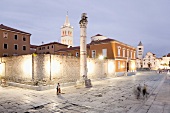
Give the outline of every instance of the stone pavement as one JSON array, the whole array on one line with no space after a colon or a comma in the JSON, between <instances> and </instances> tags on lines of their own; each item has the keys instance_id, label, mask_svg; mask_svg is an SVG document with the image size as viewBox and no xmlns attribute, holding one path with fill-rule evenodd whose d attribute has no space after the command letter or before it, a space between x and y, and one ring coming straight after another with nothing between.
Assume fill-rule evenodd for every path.
<instances>
[{"instance_id":1,"label":"stone pavement","mask_svg":"<svg viewBox=\"0 0 170 113\"><path fill-rule=\"evenodd\" d=\"M170 80L165 74L149 73L142 74L133 76L127 76L114 78L106 79L101 80L92 82L93 88L87 88L71 86L62 88L62 95L56 95L56 91L55 89L44 91L35 91L26 89L22 89L13 87L0 87L0 113L137 113L170 113ZM144 83L148 85L148 90L150 94L147 99L141 98L137 100L134 92L134 88L139 84L143 85Z\"/></svg>"}]
</instances>

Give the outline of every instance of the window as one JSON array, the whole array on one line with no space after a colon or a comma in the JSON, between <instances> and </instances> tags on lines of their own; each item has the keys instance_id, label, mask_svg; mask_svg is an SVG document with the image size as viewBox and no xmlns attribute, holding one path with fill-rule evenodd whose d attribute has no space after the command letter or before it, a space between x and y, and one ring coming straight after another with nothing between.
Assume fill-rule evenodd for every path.
<instances>
[{"instance_id":1,"label":"window","mask_svg":"<svg viewBox=\"0 0 170 113\"><path fill-rule=\"evenodd\" d=\"M14 35L14 39L17 40L18 38L18 36L16 35Z\"/></svg>"},{"instance_id":2,"label":"window","mask_svg":"<svg viewBox=\"0 0 170 113\"><path fill-rule=\"evenodd\" d=\"M77 51L76 53L76 57L79 57L79 53Z\"/></svg>"},{"instance_id":3,"label":"window","mask_svg":"<svg viewBox=\"0 0 170 113\"><path fill-rule=\"evenodd\" d=\"M8 55L8 53L3 53L3 57L7 57Z\"/></svg>"},{"instance_id":4,"label":"window","mask_svg":"<svg viewBox=\"0 0 170 113\"><path fill-rule=\"evenodd\" d=\"M14 47L15 51L16 50L18 49L18 45L15 44Z\"/></svg>"},{"instance_id":5,"label":"window","mask_svg":"<svg viewBox=\"0 0 170 113\"><path fill-rule=\"evenodd\" d=\"M53 48L53 44L51 47Z\"/></svg>"},{"instance_id":6,"label":"window","mask_svg":"<svg viewBox=\"0 0 170 113\"><path fill-rule=\"evenodd\" d=\"M41 50L41 47L38 49Z\"/></svg>"},{"instance_id":7,"label":"window","mask_svg":"<svg viewBox=\"0 0 170 113\"><path fill-rule=\"evenodd\" d=\"M8 45L6 44L4 44L4 49L8 49Z\"/></svg>"},{"instance_id":8,"label":"window","mask_svg":"<svg viewBox=\"0 0 170 113\"><path fill-rule=\"evenodd\" d=\"M124 65L121 67L125 68L125 62L124 61L122 65Z\"/></svg>"},{"instance_id":9,"label":"window","mask_svg":"<svg viewBox=\"0 0 170 113\"><path fill-rule=\"evenodd\" d=\"M129 50L127 50L127 57L129 57Z\"/></svg>"},{"instance_id":10,"label":"window","mask_svg":"<svg viewBox=\"0 0 170 113\"><path fill-rule=\"evenodd\" d=\"M26 50L26 46L23 46L23 50L25 51Z\"/></svg>"},{"instance_id":11,"label":"window","mask_svg":"<svg viewBox=\"0 0 170 113\"><path fill-rule=\"evenodd\" d=\"M23 41L26 41L26 39L27 38L23 37Z\"/></svg>"},{"instance_id":12,"label":"window","mask_svg":"<svg viewBox=\"0 0 170 113\"><path fill-rule=\"evenodd\" d=\"M92 50L92 58L95 58L96 56L96 51L94 50Z\"/></svg>"},{"instance_id":13,"label":"window","mask_svg":"<svg viewBox=\"0 0 170 113\"><path fill-rule=\"evenodd\" d=\"M123 57L125 57L125 49L123 49Z\"/></svg>"},{"instance_id":14,"label":"window","mask_svg":"<svg viewBox=\"0 0 170 113\"><path fill-rule=\"evenodd\" d=\"M72 56L72 54L70 53L68 53L68 56Z\"/></svg>"},{"instance_id":15,"label":"window","mask_svg":"<svg viewBox=\"0 0 170 113\"><path fill-rule=\"evenodd\" d=\"M102 49L102 54L104 58L107 57L107 49Z\"/></svg>"},{"instance_id":16,"label":"window","mask_svg":"<svg viewBox=\"0 0 170 113\"><path fill-rule=\"evenodd\" d=\"M132 54L133 52L131 50L131 57L132 59Z\"/></svg>"},{"instance_id":17,"label":"window","mask_svg":"<svg viewBox=\"0 0 170 113\"><path fill-rule=\"evenodd\" d=\"M47 46L47 49L49 49L49 46Z\"/></svg>"},{"instance_id":18,"label":"window","mask_svg":"<svg viewBox=\"0 0 170 113\"><path fill-rule=\"evenodd\" d=\"M46 47L42 47L42 50L46 49L44 48Z\"/></svg>"},{"instance_id":19,"label":"window","mask_svg":"<svg viewBox=\"0 0 170 113\"><path fill-rule=\"evenodd\" d=\"M118 61L118 69L120 69L120 61Z\"/></svg>"},{"instance_id":20,"label":"window","mask_svg":"<svg viewBox=\"0 0 170 113\"><path fill-rule=\"evenodd\" d=\"M138 49L141 50L141 48Z\"/></svg>"},{"instance_id":21,"label":"window","mask_svg":"<svg viewBox=\"0 0 170 113\"><path fill-rule=\"evenodd\" d=\"M3 35L4 38L8 38L8 33L6 32L4 32Z\"/></svg>"},{"instance_id":22,"label":"window","mask_svg":"<svg viewBox=\"0 0 170 113\"><path fill-rule=\"evenodd\" d=\"M136 53L134 51L134 60L136 57Z\"/></svg>"},{"instance_id":23,"label":"window","mask_svg":"<svg viewBox=\"0 0 170 113\"><path fill-rule=\"evenodd\" d=\"M120 51L121 47L119 45L118 47L118 56L120 56Z\"/></svg>"}]
</instances>

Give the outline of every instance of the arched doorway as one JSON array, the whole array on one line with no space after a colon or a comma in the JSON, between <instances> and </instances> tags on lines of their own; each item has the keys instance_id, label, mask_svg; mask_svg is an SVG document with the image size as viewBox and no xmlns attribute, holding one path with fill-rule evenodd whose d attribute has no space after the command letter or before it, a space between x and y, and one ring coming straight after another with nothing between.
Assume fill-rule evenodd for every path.
<instances>
[{"instance_id":1,"label":"arched doorway","mask_svg":"<svg viewBox=\"0 0 170 113\"><path fill-rule=\"evenodd\" d=\"M148 66L149 70L151 67L151 63L149 61Z\"/></svg>"}]
</instances>

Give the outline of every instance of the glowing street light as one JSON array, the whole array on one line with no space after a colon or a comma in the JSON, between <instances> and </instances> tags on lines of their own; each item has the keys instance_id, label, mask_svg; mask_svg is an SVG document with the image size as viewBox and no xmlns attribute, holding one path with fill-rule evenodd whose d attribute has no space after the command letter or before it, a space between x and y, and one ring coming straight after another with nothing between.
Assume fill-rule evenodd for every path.
<instances>
[{"instance_id":1,"label":"glowing street light","mask_svg":"<svg viewBox=\"0 0 170 113\"><path fill-rule=\"evenodd\" d=\"M104 58L103 55L100 55L99 58L101 60L105 59Z\"/></svg>"}]
</instances>

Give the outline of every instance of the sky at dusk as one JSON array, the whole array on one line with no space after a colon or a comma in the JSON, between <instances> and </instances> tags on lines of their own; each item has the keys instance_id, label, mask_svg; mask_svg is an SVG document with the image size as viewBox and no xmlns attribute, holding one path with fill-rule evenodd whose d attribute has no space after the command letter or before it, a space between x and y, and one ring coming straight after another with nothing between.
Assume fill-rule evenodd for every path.
<instances>
[{"instance_id":1,"label":"sky at dusk","mask_svg":"<svg viewBox=\"0 0 170 113\"><path fill-rule=\"evenodd\" d=\"M23 31L31 33L31 44L38 45L42 44L42 42L47 43L56 41L56 42L60 41L60 27L64 24L67 12L68 10L68 14L70 23L74 28L74 45L78 47L80 40L80 29L79 22L82 13L87 13L88 18L87 35L87 43L89 43L91 37L97 34L101 34L108 37L125 43L136 47L141 40L145 48L144 49L145 53L150 51L150 52L154 53L159 57L164 55L170 52L170 0L0 0L0 23Z\"/></svg>"}]
</instances>

